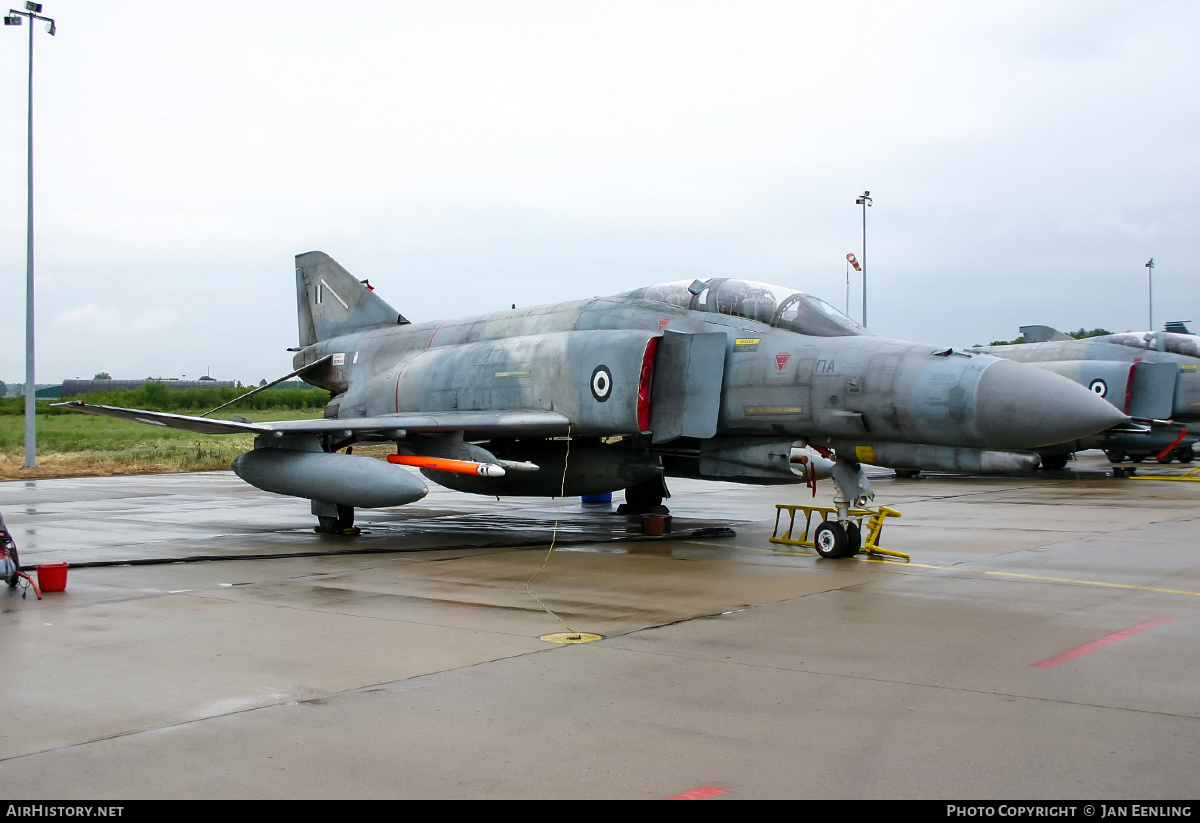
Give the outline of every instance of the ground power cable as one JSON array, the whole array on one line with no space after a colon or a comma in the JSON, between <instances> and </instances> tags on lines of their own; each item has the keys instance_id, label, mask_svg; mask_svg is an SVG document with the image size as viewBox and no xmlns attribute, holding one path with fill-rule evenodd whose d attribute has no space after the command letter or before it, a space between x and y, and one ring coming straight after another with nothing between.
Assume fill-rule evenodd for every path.
<instances>
[{"instance_id":1,"label":"ground power cable","mask_svg":"<svg viewBox=\"0 0 1200 823\"><path fill-rule=\"evenodd\" d=\"M568 423L563 472L560 487L560 493L556 509L550 545L541 566L525 584L527 594L548 614L560 623L570 633L580 633L568 624L558 615L550 609L538 598L532 593L530 585L542 572L547 567L549 560L555 549L562 505L564 497L569 460L571 427Z\"/></svg>"}]
</instances>

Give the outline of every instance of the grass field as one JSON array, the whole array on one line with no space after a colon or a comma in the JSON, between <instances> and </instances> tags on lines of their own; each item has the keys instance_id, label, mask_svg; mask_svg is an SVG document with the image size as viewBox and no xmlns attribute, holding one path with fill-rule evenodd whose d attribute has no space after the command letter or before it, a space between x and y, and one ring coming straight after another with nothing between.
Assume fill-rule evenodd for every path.
<instances>
[{"instance_id":1,"label":"grass field","mask_svg":"<svg viewBox=\"0 0 1200 823\"><path fill-rule=\"evenodd\" d=\"M254 435L202 435L120 420L77 413L36 415L38 452L36 469L24 469L24 416L0 413L0 480L8 480L170 472L226 470L233 458L253 447ZM268 409L232 412L215 416L228 420L239 414L254 421L320 418L322 409L288 410Z\"/></svg>"}]
</instances>

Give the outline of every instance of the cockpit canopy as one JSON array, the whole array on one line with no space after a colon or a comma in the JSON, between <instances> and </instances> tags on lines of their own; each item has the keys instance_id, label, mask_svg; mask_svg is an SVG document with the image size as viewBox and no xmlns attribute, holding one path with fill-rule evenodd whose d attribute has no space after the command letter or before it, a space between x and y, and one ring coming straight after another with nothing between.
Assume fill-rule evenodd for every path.
<instances>
[{"instance_id":1,"label":"cockpit canopy","mask_svg":"<svg viewBox=\"0 0 1200 823\"><path fill-rule=\"evenodd\" d=\"M822 300L794 290L755 281L729 278L716 278L703 281L677 281L651 286L626 293L623 297L649 300L683 308L739 317L806 335L825 337L870 335L866 329Z\"/></svg>"},{"instance_id":2,"label":"cockpit canopy","mask_svg":"<svg viewBox=\"0 0 1200 823\"><path fill-rule=\"evenodd\" d=\"M1153 351L1160 351L1200 358L1200 337L1188 334L1182 334L1166 332L1134 332L1128 333L1114 334L1102 339L1118 344L1138 349L1145 349Z\"/></svg>"}]
</instances>

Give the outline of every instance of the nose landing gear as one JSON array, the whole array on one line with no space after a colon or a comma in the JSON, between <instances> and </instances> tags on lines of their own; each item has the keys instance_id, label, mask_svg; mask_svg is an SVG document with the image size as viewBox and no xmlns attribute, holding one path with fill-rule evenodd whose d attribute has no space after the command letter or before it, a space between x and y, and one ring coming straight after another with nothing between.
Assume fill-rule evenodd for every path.
<instances>
[{"instance_id":1,"label":"nose landing gear","mask_svg":"<svg viewBox=\"0 0 1200 823\"><path fill-rule=\"evenodd\" d=\"M861 529L856 523L848 522L844 527L839 521L823 521L817 528L814 534L813 543L816 552L822 557L831 559L835 558L852 557L861 550Z\"/></svg>"}]
</instances>

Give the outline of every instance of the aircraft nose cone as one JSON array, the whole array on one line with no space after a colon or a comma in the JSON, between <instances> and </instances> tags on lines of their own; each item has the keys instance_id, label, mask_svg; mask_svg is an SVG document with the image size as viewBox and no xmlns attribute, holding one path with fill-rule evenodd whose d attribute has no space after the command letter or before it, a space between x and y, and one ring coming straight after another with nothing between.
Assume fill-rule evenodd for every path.
<instances>
[{"instance_id":1,"label":"aircraft nose cone","mask_svg":"<svg viewBox=\"0 0 1200 823\"><path fill-rule=\"evenodd\" d=\"M976 407L980 433L989 447L1001 449L1027 449L1073 441L1106 429L1127 419L1125 415L1107 401L1086 388L1062 376L1025 364L1004 360L998 360L986 368L980 377Z\"/></svg>"}]
</instances>

